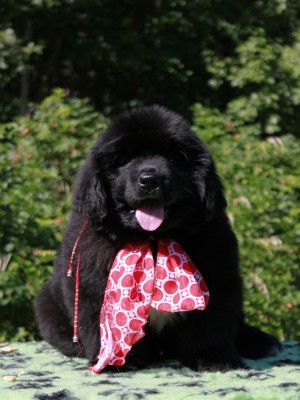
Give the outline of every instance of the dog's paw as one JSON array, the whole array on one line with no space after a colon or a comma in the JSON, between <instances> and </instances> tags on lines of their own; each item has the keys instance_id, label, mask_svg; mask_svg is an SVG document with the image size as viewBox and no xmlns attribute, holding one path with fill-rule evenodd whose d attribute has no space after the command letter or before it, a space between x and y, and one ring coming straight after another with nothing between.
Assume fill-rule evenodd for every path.
<instances>
[{"instance_id":1,"label":"dog's paw","mask_svg":"<svg viewBox=\"0 0 300 400\"><path fill-rule=\"evenodd\" d=\"M243 358L254 359L258 359L266 357L272 357L277 355L282 349L280 342L273 336L264 332L257 328L247 325L243 330L241 334L238 338L236 344L240 354Z\"/></svg>"},{"instance_id":2,"label":"dog's paw","mask_svg":"<svg viewBox=\"0 0 300 400\"><path fill-rule=\"evenodd\" d=\"M227 361L212 361L201 359L200 358L197 362L196 371L199 372L226 372L235 369L242 369L246 368L246 367L241 360Z\"/></svg>"},{"instance_id":3,"label":"dog's paw","mask_svg":"<svg viewBox=\"0 0 300 400\"><path fill-rule=\"evenodd\" d=\"M273 357L277 355L281 352L282 348L281 344L279 343L277 339L270 335L267 335L270 337L263 340L252 344L246 349L245 349L242 355L245 358L256 360L257 359L268 357Z\"/></svg>"},{"instance_id":4,"label":"dog's paw","mask_svg":"<svg viewBox=\"0 0 300 400\"><path fill-rule=\"evenodd\" d=\"M196 370L199 372L207 371L214 372L218 371L225 372L234 369L239 369L245 367L241 358L238 353L236 349L231 343L226 343L228 344L219 347L207 349L200 354L197 360L196 366Z\"/></svg>"}]
</instances>

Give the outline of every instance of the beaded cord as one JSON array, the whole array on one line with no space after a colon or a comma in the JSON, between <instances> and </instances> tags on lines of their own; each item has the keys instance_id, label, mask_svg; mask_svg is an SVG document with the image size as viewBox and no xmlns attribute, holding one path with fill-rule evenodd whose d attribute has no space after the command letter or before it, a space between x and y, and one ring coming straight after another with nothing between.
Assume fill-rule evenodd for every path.
<instances>
[{"instance_id":1,"label":"beaded cord","mask_svg":"<svg viewBox=\"0 0 300 400\"><path fill-rule=\"evenodd\" d=\"M67 273L67 277L71 277L74 281L75 285L75 289L74 310L74 314L73 337L73 342L79 344L78 331L78 325L79 305L79 297L80 275L80 259L81 255L79 252L77 263L76 273L75 280L72 275L73 267L73 263L77 248L82 235L86 229L89 222L89 221L90 220L86 219L82 227L73 247L71 255L70 262ZM80 355L82 349L79 354Z\"/></svg>"}]
</instances>

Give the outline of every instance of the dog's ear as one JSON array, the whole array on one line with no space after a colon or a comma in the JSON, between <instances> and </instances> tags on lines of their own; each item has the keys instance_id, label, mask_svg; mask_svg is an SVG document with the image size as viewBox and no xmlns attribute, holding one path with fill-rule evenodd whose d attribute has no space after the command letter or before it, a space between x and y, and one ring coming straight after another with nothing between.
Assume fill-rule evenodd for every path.
<instances>
[{"instance_id":1,"label":"dog's ear","mask_svg":"<svg viewBox=\"0 0 300 400\"><path fill-rule=\"evenodd\" d=\"M206 220L210 221L215 218L218 214L222 213L227 206L227 202L224 196L224 190L221 181L214 168L209 171L206 177L205 183L206 189L206 194L204 198L204 208Z\"/></svg>"},{"instance_id":2,"label":"dog's ear","mask_svg":"<svg viewBox=\"0 0 300 400\"><path fill-rule=\"evenodd\" d=\"M198 169L196 173L196 184L201 201L201 206L206 220L209 221L213 219L218 215L223 212L227 205L226 200L224 196L224 189L221 181L216 171L212 158L209 156L205 161Z\"/></svg>"},{"instance_id":3,"label":"dog's ear","mask_svg":"<svg viewBox=\"0 0 300 400\"><path fill-rule=\"evenodd\" d=\"M102 221L107 214L107 195L102 181L99 173L97 173L87 162L80 170L77 176L74 190L73 201L73 206L74 210L93 220Z\"/></svg>"}]
</instances>

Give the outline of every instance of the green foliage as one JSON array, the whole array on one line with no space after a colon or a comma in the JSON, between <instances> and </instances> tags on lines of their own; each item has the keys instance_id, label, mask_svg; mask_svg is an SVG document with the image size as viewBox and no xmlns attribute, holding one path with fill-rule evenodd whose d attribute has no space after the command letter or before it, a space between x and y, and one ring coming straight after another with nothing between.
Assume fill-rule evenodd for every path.
<instances>
[{"instance_id":1,"label":"green foliage","mask_svg":"<svg viewBox=\"0 0 300 400\"><path fill-rule=\"evenodd\" d=\"M300 30L294 33L292 45L283 45L281 41L268 38L265 31L261 28L253 32L251 36L237 46L233 56L222 58L214 56L211 51L205 52L211 63L208 68L212 76L209 82L213 90L220 90L224 86L234 94L226 105L226 114L233 120L237 126L246 124L252 128L248 131L257 135L279 135L291 133L299 137L300 87L300 66L299 62L300 50Z\"/></svg>"},{"instance_id":2,"label":"green foliage","mask_svg":"<svg viewBox=\"0 0 300 400\"><path fill-rule=\"evenodd\" d=\"M218 112L199 105L194 106L195 130L203 139L211 150L216 161L219 173L225 183L229 215L238 236L240 247L241 267L245 282L245 303L247 316L251 322L282 338L300 340L299 308L300 304L300 277L299 273L300 253L300 140L286 134L280 138L272 136L263 141L249 133L249 126L236 128L235 122Z\"/></svg>"},{"instance_id":3,"label":"green foliage","mask_svg":"<svg viewBox=\"0 0 300 400\"><path fill-rule=\"evenodd\" d=\"M48 276L53 264L53 259L58 247L70 208L71 186L76 172L89 147L93 144L96 138L106 125L104 118L93 111L87 100L81 100L67 97L62 89L58 89L33 110L32 118L20 118L14 123L0 125L0 169L1 173L0 188L1 197L0 210L0 305L1 309L0 340L7 337L20 340L32 338L34 334L34 324L32 310L33 298L41 284Z\"/></svg>"},{"instance_id":4,"label":"green foliage","mask_svg":"<svg viewBox=\"0 0 300 400\"><path fill-rule=\"evenodd\" d=\"M161 103L189 117L189 107L196 102L224 110L228 106L236 120L246 118L252 124L258 124L257 133L262 126L262 132L274 134L280 131L298 135L299 95L299 48L300 10L297 0L253 0L242 8L240 0L174 0L170 1L150 0L145 1L125 0L114 2L107 0L66 1L60 0L20 0L17 4L10 0L2 0L0 7L0 26L13 34L15 39L7 49L10 54L10 68L6 69L7 82L3 83L5 92L10 95L4 98L7 105L10 98L16 104L26 100L37 101L49 94L52 88L58 86L67 88L80 97L89 96L96 108L111 116L126 108L139 104ZM17 58L21 59L22 71L16 71L15 67ZM1 120L10 120L10 114L6 112L0 114ZM23 92L23 99L19 99L21 88Z\"/></svg>"},{"instance_id":5,"label":"green foliage","mask_svg":"<svg viewBox=\"0 0 300 400\"><path fill-rule=\"evenodd\" d=\"M0 108L0 114L5 117L0 119L2 120L8 116L19 112L18 103L18 98L15 96L9 99L9 94L4 92L9 88L13 91L15 90L14 81L19 77L24 64L24 58L22 54L20 42L17 38L13 29L9 28L2 30L0 24L0 93L1 97Z\"/></svg>"}]
</instances>

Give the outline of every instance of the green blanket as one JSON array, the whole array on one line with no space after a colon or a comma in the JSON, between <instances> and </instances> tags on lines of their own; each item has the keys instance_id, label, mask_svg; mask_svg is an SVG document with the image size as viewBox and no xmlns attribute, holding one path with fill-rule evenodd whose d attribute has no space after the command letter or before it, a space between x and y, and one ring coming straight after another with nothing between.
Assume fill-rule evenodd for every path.
<instances>
[{"instance_id":1,"label":"green blanket","mask_svg":"<svg viewBox=\"0 0 300 400\"><path fill-rule=\"evenodd\" d=\"M300 343L294 342L283 342L283 352L276 357L254 361L246 360L249 369L230 371L225 373L213 372L198 373L181 366L175 362L170 362L163 365L133 372L103 373L96 375L88 370L86 361L82 359L65 357L44 342L32 342L0 345L0 398L4 400L17 399L57 400L96 399L134 400L145 399L166 400L197 399L214 400L218 398L236 400L281 400L286 399L293 400L300 399Z\"/></svg>"}]
</instances>

